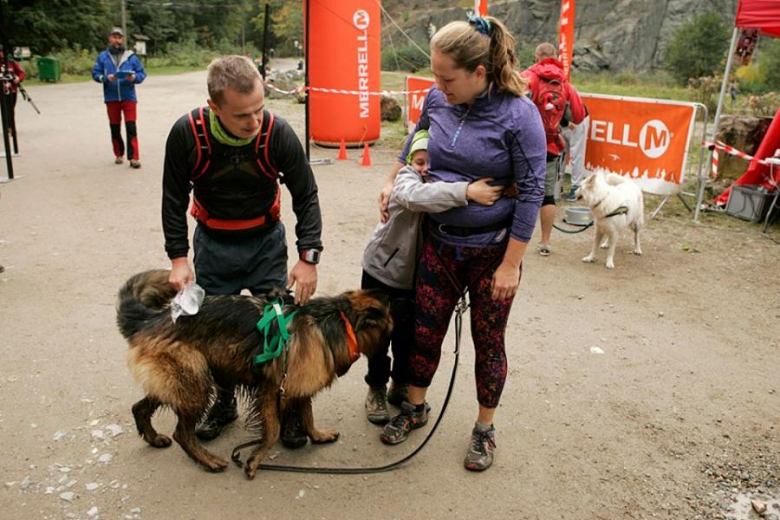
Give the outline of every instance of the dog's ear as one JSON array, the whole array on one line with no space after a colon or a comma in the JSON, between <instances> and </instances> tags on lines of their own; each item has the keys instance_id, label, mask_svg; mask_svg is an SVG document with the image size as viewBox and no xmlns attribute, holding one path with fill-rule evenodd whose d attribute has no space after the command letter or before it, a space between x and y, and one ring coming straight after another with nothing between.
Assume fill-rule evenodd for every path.
<instances>
[{"instance_id":1,"label":"dog's ear","mask_svg":"<svg viewBox=\"0 0 780 520\"><path fill-rule=\"evenodd\" d=\"M371 328L382 329L387 327L389 316L389 311L388 304L383 304L377 301L378 305L366 307L358 317L356 329L363 330Z\"/></svg>"}]
</instances>

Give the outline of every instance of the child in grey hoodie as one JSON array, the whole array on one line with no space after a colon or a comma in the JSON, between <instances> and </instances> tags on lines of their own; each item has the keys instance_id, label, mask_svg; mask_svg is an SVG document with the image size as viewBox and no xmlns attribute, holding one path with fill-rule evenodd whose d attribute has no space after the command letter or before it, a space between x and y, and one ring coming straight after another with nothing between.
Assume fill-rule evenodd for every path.
<instances>
[{"instance_id":1,"label":"child in grey hoodie","mask_svg":"<svg viewBox=\"0 0 780 520\"><path fill-rule=\"evenodd\" d=\"M365 405L368 420L376 425L389 422L388 402L398 407L407 399L409 370L409 351L414 338L413 302L415 269L421 246L421 223L424 213L437 213L456 207L466 206L471 201L490 206L502 195L503 186L489 186L490 177L473 182L447 182L427 183L428 145L429 135L427 130L420 130L413 136L406 160L407 165L400 170L395 180L389 201L387 221L377 225L365 250L362 263L363 269L361 287L365 289L379 289L389 295L394 326L391 341L393 359L391 372L391 360L386 351L368 359L368 371L365 380L369 387ZM392 376L392 383L388 393L386 385Z\"/></svg>"}]
</instances>

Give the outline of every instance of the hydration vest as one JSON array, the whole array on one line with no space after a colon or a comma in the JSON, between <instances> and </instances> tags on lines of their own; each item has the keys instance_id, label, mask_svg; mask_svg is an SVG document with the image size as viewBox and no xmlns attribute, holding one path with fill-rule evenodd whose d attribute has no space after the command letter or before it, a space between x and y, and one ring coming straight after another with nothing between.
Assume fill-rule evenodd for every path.
<instances>
[{"instance_id":1,"label":"hydration vest","mask_svg":"<svg viewBox=\"0 0 780 520\"><path fill-rule=\"evenodd\" d=\"M277 182L274 201L268 213L251 219L226 219L212 218L193 194L193 202L190 214L200 223L211 229L224 230L245 230L260 227L272 222L280 220L281 216L280 199L281 190ZM193 183L209 171L211 165L212 147L207 128L208 123L204 115L204 107L193 109L188 115L189 122L195 140L196 158L191 170L190 178ZM265 109L260 130L254 141L253 152L253 158L262 173L272 180L283 182L283 177L275 167L269 156L271 135L274 124L274 115Z\"/></svg>"}]
</instances>

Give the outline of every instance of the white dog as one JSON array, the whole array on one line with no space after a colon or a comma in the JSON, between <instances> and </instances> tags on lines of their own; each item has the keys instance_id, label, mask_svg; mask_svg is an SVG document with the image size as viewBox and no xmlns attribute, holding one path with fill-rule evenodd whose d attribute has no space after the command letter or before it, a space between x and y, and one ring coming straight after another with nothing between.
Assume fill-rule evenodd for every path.
<instances>
[{"instance_id":1,"label":"white dog","mask_svg":"<svg viewBox=\"0 0 780 520\"><path fill-rule=\"evenodd\" d=\"M638 255L642 254L639 237L639 231L644 223L644 208L642 191L636 183L629 179L613 173L606 174L602 169L588 177L577 191L577 199L581 198L591 210L595 219L596 232L590 254L582 259L586 264L595 262L597 250L604 237L604 242L600 247L608 249L606 268L614 269L614 255L620 231L629 227L634 231L634 254Z\"/></svg>"}]
</instances>

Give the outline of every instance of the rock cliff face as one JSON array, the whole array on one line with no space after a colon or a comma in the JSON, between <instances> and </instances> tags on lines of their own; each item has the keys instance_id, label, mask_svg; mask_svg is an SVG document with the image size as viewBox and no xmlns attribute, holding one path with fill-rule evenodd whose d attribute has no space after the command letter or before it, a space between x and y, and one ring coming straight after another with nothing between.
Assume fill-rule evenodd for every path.
<instances>
[{"instance_id":1,"label":"rock cliff face","mask_svg":"<svg viewBox=\"0 0 780 520\"><path fill-rule=\"evenodd\" d=\"M577 4L575 24L574 68L587 71L638 69L649 69L663 66L666 49L676 29L697 14L712 10L719 13L730 26L733 22L737 0L579 0ZM557 42L557 25L560 8L560 0L510 0L490 2L490 14L504 21L522 45L532 47L544 41ZM428 42L428 26L441 27L450 21L465 19L467 9L459 7L444 7L453 3L432 0L424 8L416 1L384 1L390 12L400 13L404 22L395 17L404 30L418 42ZM395 44L399 45L402 37L385 22L385 33L390 32ZM411 13L403 7L416 9Z\"/></svg>"}]
</instances>

